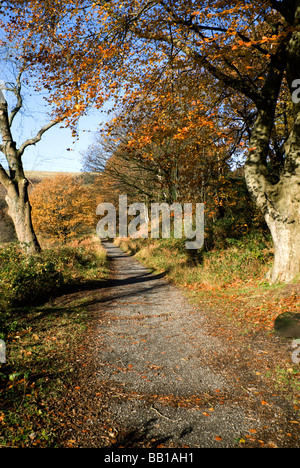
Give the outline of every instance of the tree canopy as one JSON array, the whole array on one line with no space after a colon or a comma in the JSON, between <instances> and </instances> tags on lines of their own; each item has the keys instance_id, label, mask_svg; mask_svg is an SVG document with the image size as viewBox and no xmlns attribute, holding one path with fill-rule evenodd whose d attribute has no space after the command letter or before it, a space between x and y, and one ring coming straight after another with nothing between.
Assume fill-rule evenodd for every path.
<instances>
[{"instance_id":1,"label":"tree canopy","mask_svg":"<svg viewBox=\"0 0 300 468\"><path fill-rule=\"evenodd\" d=\"M161 125L160 103L168 104L175 119L179 111L176 102L181 96L190 93L185 119L174 137L183 139L200 128L220 138L227 137L227 145L237 145L245 151L245 176L248 189L255 202L265 217L273 238L275 249L274 267L270 277L272 281L293 279L300 272L299 215L299 184L300 104L295 95L300 66L300 5L299 0L253 0L237 0L229 2L225 0L200 1L196 0L116 0L46 1L8 2L4 26L7 41L16 37L23 44L24 58L31 68L32 76L47 87L54 112L57 116L66 113L68 124L75 126L77 119L92 106L100 109L105 101L115 99L118 106L130 115L133 108L149 95L155 103L155 89L160 102L151 108ZM163 81L169 83L165 93L161 93ZM168 131L169 124L166 119L164 131ZM154 134L151 128L149 139ZM223 129L222 121L227 123Z\"/></svg>"}]
</instances>

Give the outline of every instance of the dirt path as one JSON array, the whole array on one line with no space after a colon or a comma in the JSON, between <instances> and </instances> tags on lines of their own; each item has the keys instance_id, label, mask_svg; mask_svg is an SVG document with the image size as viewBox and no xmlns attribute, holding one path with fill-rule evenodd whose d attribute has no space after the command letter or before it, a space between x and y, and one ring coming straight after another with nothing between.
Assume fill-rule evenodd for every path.
<instances>
[{"instance_id":1,"label":"dirt path","mask_svg":"<svg viewBox=\"0 0 300 468\"><path fill-rule=\"evenodd\" d=\"M87 433L80 446L98 445L100 438L102 447L206 447L267 446L274 447L299 446L298 429L292 407L266 385L260 378L260 372L253 365L253 355L260 356L260 365L267 366L267 353L260 342L250 344L242 343L238 350L226 336L218 336L217 324L212 324L202 309L191 304L179 289L167 283L161 275L154 275L111 243L105 242L114 275L91 306L100 313L94 333L93 351L95 360L91 379L89 383L90 398L81 398L81 411L85 413L85 430L81 424L80 431ZM97 402L93 396L102 394Z\"/></svg>"}]
</instances>

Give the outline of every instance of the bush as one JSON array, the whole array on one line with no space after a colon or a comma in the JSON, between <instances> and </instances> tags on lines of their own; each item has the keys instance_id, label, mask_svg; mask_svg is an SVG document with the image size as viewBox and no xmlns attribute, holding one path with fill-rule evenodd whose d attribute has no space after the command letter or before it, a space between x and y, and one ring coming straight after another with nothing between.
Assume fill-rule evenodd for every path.
<instances>
[{"instance_id":1,"label":"bush","mask_svg":"<svg viewBox=\"0 0 300 468\"><path fill-rule=\"evenodd\" d=\"M12 244L6 247L0 249L0 311L12 307L17 307L37 304L44 302L52 296L58 293L66 285L86 279L102 278L106 276L107 271L106 266L106 257L100 249L99 240L98 243L87 246L78 247L64 246L59 248L43 250L40 254L26 255L20 250L16 244Z\"/></svg>"},{"instance_id":2,"label":"bush","mask_svg":"<svg viewBox=\"0 0 300 468\"><path fill-rule=\"evenodd\" d=\"M1 298L0 303L3 308L33 304L37 303L49 296L60 289L64 282L63 274L58 271L53 261L42 255L25 256L16 246L9 246L0 250L0 286Z\"/></svg>"}]
</instances>

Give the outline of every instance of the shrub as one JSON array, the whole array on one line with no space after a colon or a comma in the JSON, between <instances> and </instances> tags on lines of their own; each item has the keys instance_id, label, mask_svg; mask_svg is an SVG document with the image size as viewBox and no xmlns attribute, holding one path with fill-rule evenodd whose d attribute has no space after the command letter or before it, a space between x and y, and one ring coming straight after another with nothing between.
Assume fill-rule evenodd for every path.
<instances>
[{"instance_id":1,"label":"shrub","mask_svg":"<svg viewBox=\"0 0 300 468\"><path fill-rule=\"evenodd\" d=\"M64 282L62 273L58 271L53 261L48 258L44 258L42 254L38 255L26 256L19 250L17 246L13 245L0 249L0 284L1 298L0 302L3 309L12 306L17 306L33 304L39 302L58 290Z\"/></svg>"},{"instance_id":2,"label":"shrub","mask_svg":"<svg viewBox=\"0 0 300 468\"><path fill-rule=\"evenodd\" d=\"M106 262L106 257L101 250L99 242L89 247L79 246L75 247L63 246L59 248L43 250L40 254L26 255L20 250L16 244L12 244L6 247L0 249L0 311L12 307L17 307L31 305L44 302L53 295L57 294L66 285L86 279L101 278L105 277L107 273Z\"/></svg>"}]
</instances>

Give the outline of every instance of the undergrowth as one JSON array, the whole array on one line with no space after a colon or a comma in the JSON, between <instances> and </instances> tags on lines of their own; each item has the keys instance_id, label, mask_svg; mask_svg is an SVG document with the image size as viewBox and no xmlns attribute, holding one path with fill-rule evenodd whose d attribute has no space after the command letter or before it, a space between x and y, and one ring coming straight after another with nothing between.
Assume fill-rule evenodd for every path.
<instances>
[{"instance_id":1,"label":"undergrowth","mask_svg":"<svg viewBox=\"0 0 300 468\"><path fill-rule=\"evenodd\" d=\"M198 284L216 287L222 287L237 281L243 282L249 280L263 278L270 267L273 256L270 239L263 234L257 233L238 240L234 239L226 239L228 247L224 249L219 249L198 252L186 250L184 239L116 239L115 243L125 250L135 254L138 259L157 271L165 271L170 279L178 284Z\"/></svg>"},{"instance_id":2,"label":"undergrowth","mask_svg":"<svg viewBox=\"0 0 300 468\"><path fill-rule=\"evenodd\" d=\"M198 252L185 250L184 239L115 239L116 244L126 251L136 255L137 259L156 272L165 273L166 279L190 291L196 300L207 303L210 307L222 308L224 317L238 325L244 332L262 330L272 331L275 318L282 312L297 312L299 308L299 297L292 285L288 286L281 284L269 286L265 276L271 267L273 259L273 252L270 238L259 232L255 232L241 239L226 239L227 248Z\"/></svg>"},{"instance_id":3,"label":"undergrowth","mask_svg":"<svg viewBox=\"0 0 300 468\"><path fill-rule=\"evenodd\" d=\"M91 285L98 284L107 278L109 272L105 251L97 238L74 243L63 247L49 245L40 254L25 256L16 244L0 248L0 288L1 292L0 327L0 339L6 343L6 362L0 364L0 447L59 447L60 434L64 431L56 410L57 403L65 392L71 381L81 337L89 324L89 315L84 305L89 299L87 289L82 298L73 299L63 294Z\"/></svg>"},{"instance_id":4,"label":"undergrowth","mask_svg":"<svg viewBox=\"0 0 300 468\"><path fill-rule=\"evenodd\" d=\"M0 308L5 309L15 307L26 306L40 303L61 291L67 286L82 280L93 279L107 275L106 254L98 240L93 239L67 245L60 245L43 249L41 253L29 255L24 254L17 244L12 243L0 248Z\"/></svg>"}]
</instances>

